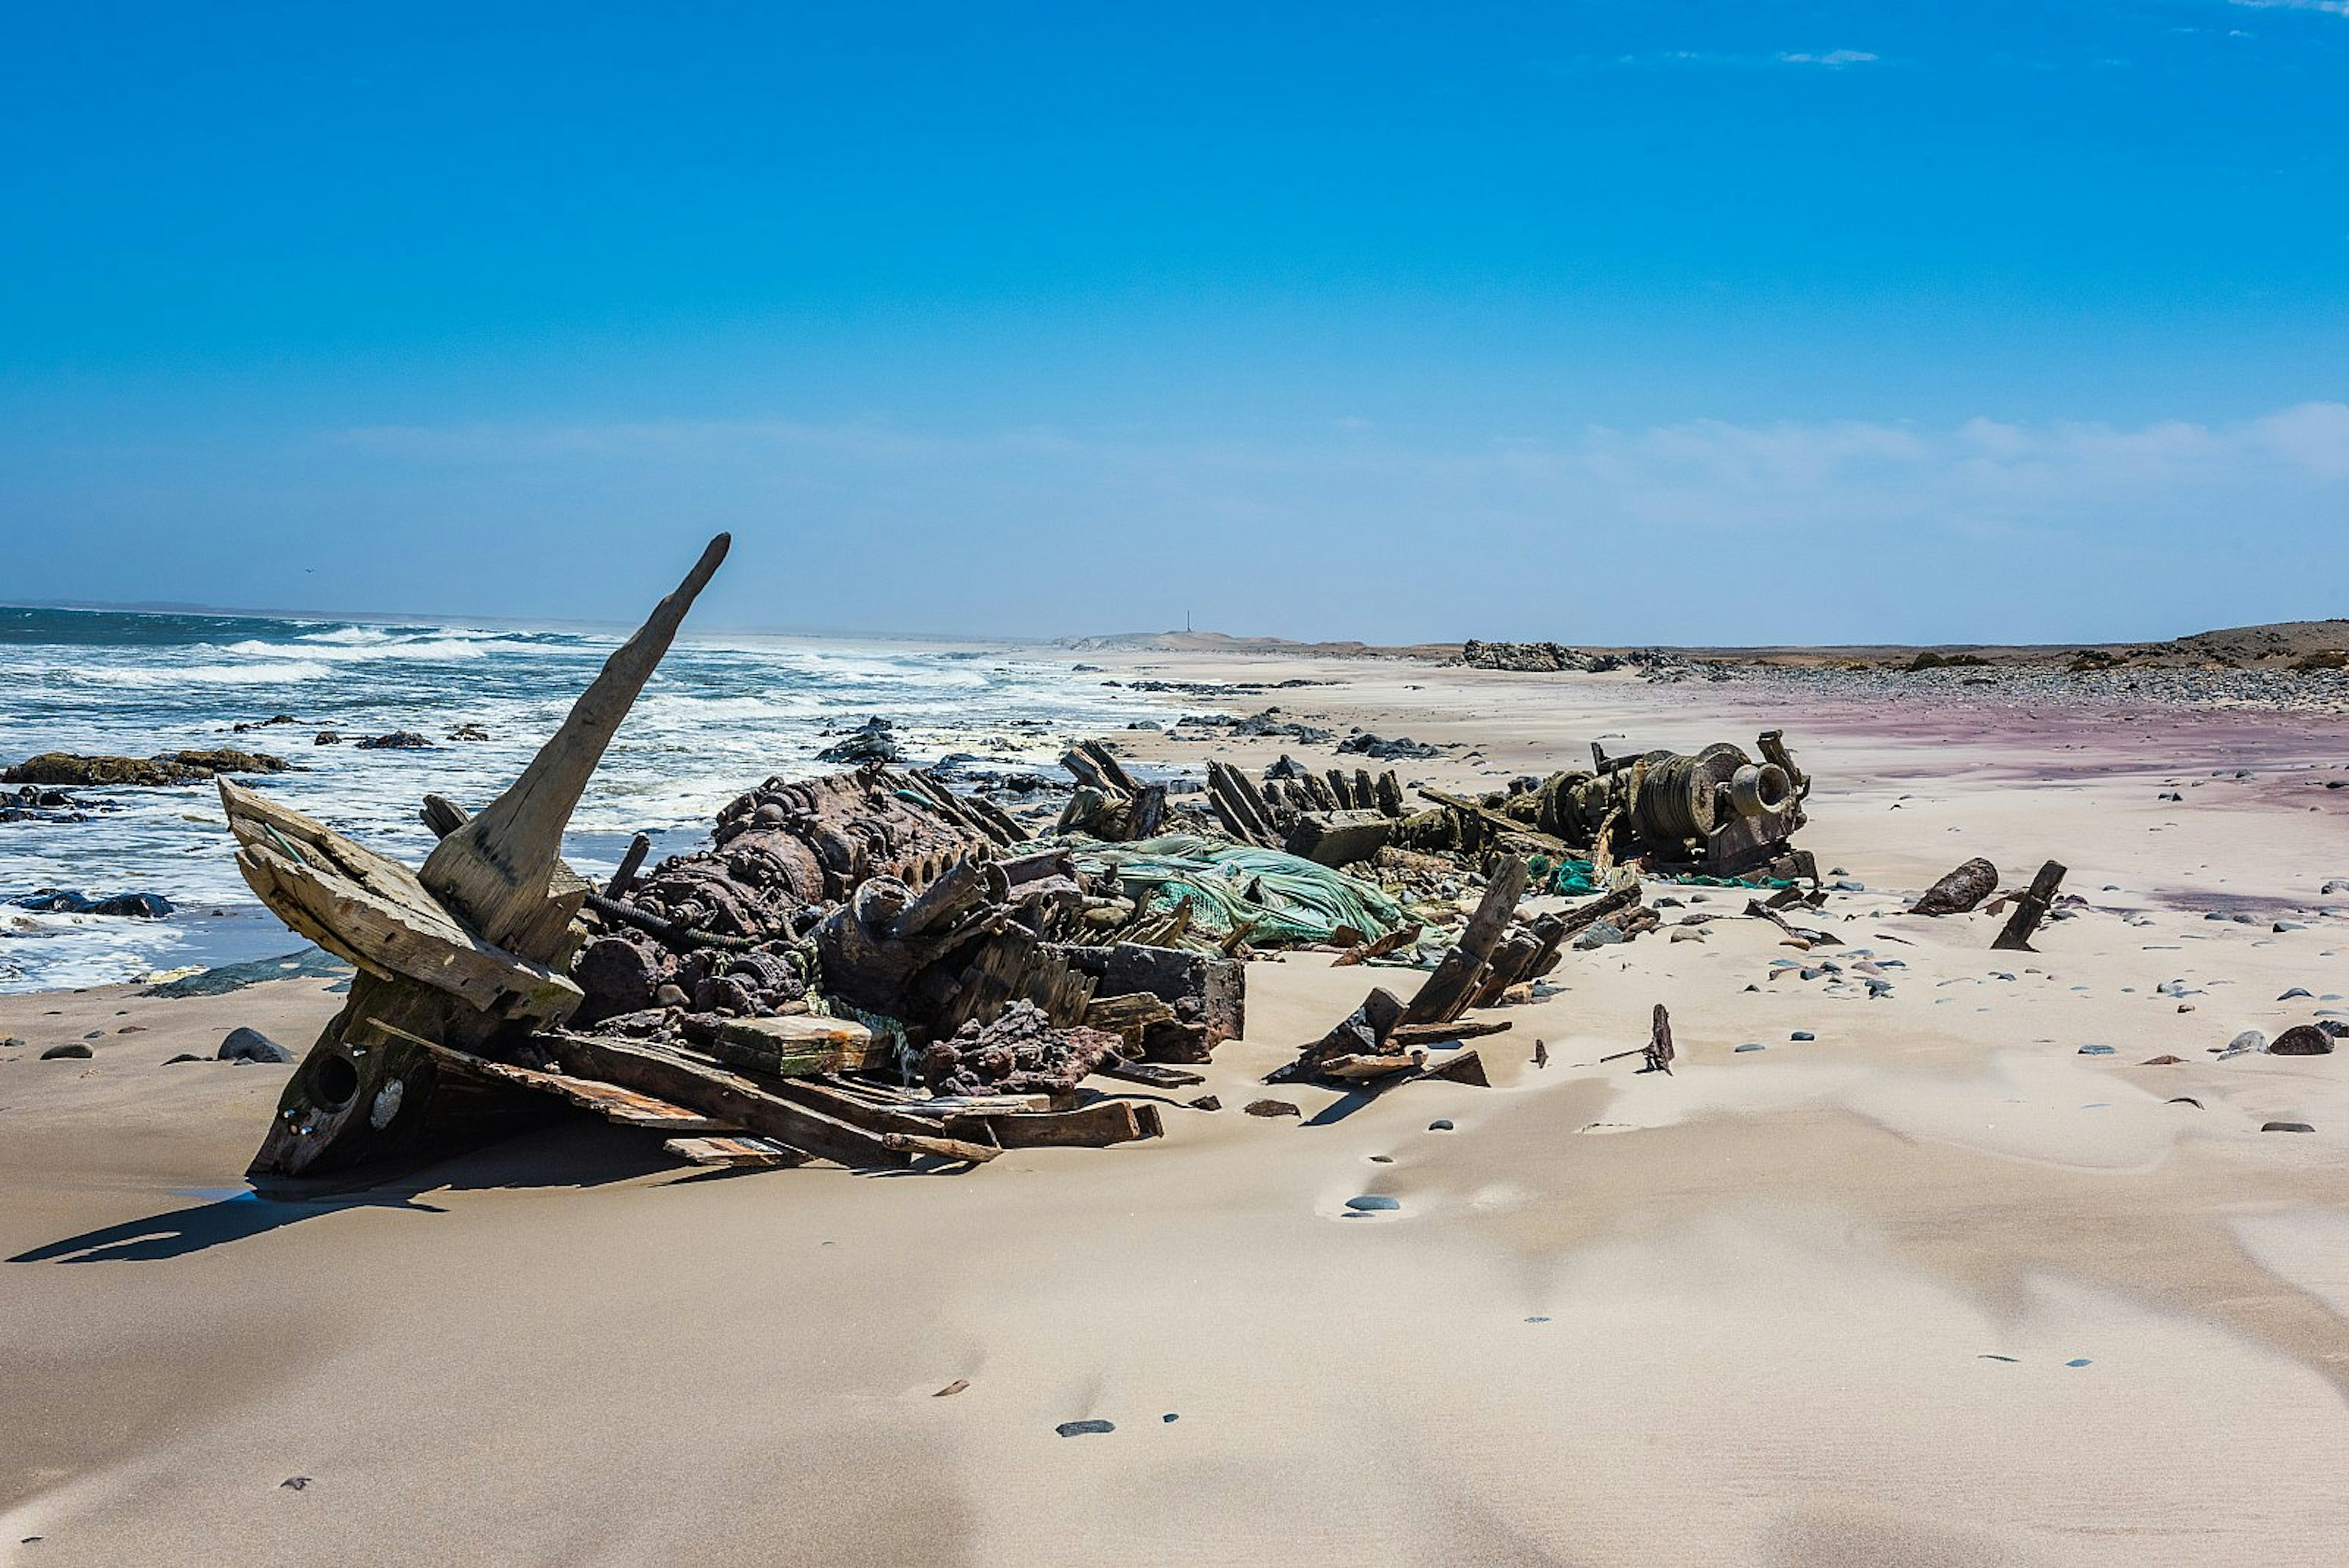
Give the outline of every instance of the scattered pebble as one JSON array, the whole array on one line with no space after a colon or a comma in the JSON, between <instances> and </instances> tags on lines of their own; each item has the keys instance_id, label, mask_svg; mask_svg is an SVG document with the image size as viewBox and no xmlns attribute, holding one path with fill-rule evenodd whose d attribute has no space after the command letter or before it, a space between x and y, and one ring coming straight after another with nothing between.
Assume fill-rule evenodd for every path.
<instances>
[{"instance_id":1,"label":"scattered pebble","mask_svg":"<svg viewBox=\"0 0 2349 1568\"><path fill-rule=\"evenodd\" d=\"M60 1059L90 1059L94 1055L91 1049L86 1043L75 1042L52 1046L40 1053L41 1060Z\"/></svg>"},{"instance_id":2,"label":"scattered pebble","mask_svg":"<svg viewBox=\"0 0 2349 1568\"><path fill-rule=\"evenodd\" d=\"M1813 1042L1816 1039L1814 1033L1797 1030L1791 1033L1789 1037L1792 1042Z\"/></svg>"},{"instance_id":3,"label":"scattered pebble","mask_svg":"<svg viewBox=\"0 0 2349 1568\"><path fill-rule=\"evenodd\" d=\"M2160 1065L2181 1064L2184 1059L2176 1055L2165 1054L2147 1060L2141 1064L2149 1065Z\"/></svg>"},{"instance_id":4,"label":"scattered pebble","mask_svg":"<svg viewBox=\"0 0 2349 1568\"><path fill-rule=\"evenodd\" d=\"M1983 1353L1977 1356L1981 1359L1986 1359L2007 1364L2018 1364L2019 1358L2007 1355L1987 1353Z\"/></svg>"},{"instance_id":5,"label":"scattered pebble","mask_svg":"<svg viewBox=\"0 0 2349 1568\"><path fill-rule=\"evenodd\" d=\"M305 1475L297 1475L288 1478L280 1483L282 1489L300 1491L306 1489L313 1479Z\"/></svg>"},{"instance_id":6,"label":"scattered pebble","mask_svg":"<svg viewBox=\"0 0 2349 1568\"><path fill-rule=\"evenodd\" d=\"M1765 1048L1762 1044L1754 1043L1738 1044L1734 1049L1734 1053L1738 1054L1760 1051Z\"/></svg>"},{"instance_id":7,"label":"scattered pebble","mask_svg":"<svg viewBox=\"0 0 2349 1568\"><path fill-rule=\"evenodd\" d=\"M1432 1132L1447 1132L1454 1130L1454 1122L1449 1118L1438 1118L1429 1124L1428 1130Z\"/></svg>"},{"instance_id":8,"label":"scattered pebble","mask_svg":"<svg viewBox=\"0 0 2349 1568\"><path fill-rule=\"evenodd\" d=\"M2276 1120L2263 1123L2260 1130L2263 1132L2304 1133L2313 1133L2313 1125L2302 1122Z\"/></svg>"},{"instance_id":9,"label":"scattered pebble","mask_svg":"<svg viewBox=\"0 0 2349 1568\"><path fill-rule=\"evenodd\" d=\"M1197 1097L1188 1102L1190 1107L1205 1112L1213 1112L1220 1110L1221 1106L1219 1096L1213 1095L1205 1095Z\"/></svg>"},{"instance_id":10,"label":"scattered pebble","mask_svg":"<svg viewBox=\"0 0 2349 1568\"><path fill-rule=\"evenodd\" d=\"M2078 1048L2078 1054L2095 1055L2110 1055L2115 1054L2115 1048L2106 1044L2085 1044Z\"/></svg>"},{"instance_id":11,"label":"scattered pebble","mask_svg":"<svg viewBox=\"0 0 2349 1568\"><path fill-rule=\"evenodd\" d=\"M1262 1117L1301 1116L1299 1107L1288 1102L1268 1098L1253 1101L1244 1107L1245 1114Z\"/></svg>"},{"instance_id":12,"label":"scattered pebble","mask_svg":"<svg viewBox=\"0 0 2349 1568\"><path fill-rule=\"evenodd\" d=\"M2312 997L2312 993L2307 989L2296 986L2287 990L2276 999L2280 1002Z\"/></svg>"},{"instance_id":13,"label":"scattered pebble","mask_svg":"<svg viewBox=\"0 0 2349 1568\"><path fill-rule=\"evenodd\" d=\"M193 1062L202 1062L208 1059L193 1053L181 1053L166 1059L164 1064L174 1064Z\"/></svg>"},{"instance_id":14,"label":"scattered pebble","mask_svg":"<svg viewBox=\"0 0 2349 1568\"><path fill-rule=\"evenodd\" d=\"M933 1395L933 1398L951 1397L966 1390L970 1386L968 1379L957 1378Z\"/></svg>"},{"instance_id":15,"label":"scattered pebble","mask_svg":"<svg viewBox=\"0 0 2349 1568\"><path fill-rule=\"evenodd\" d=\"M2066 1361L2064 1365L2067 1367L2075 1368L2083 1367L2092 1365L2091 1359L2084 1357L2076 1357Z\"/></svg>"},{"instance_id":16,"label":"scattered pebble","mask_svg":"<svg viewBox=\"0 0 2349 1568\"><path fill-rule=\"evenodd\" d=\"M1545 1324L1551 1321L1550 1317L1544 1315L1527 1316L1523 1321L1528 1324Z\"/></svg>"},{"instance_id":17,"label":"scattered pebble","mask_svg":"<svg viewBox=\"0 0 2349 1568\"><path fill-rule=\"evenodd\" d=\"M2176 1096L2165 1102L2167 1104L2185 1104L2199 1109L2204 1108L2202 1103L2197 1098L2189 1096Z\"/></svg>"},{"instance_id":18,"label":"scattered pebble","mask_svg":"<svg viewBox=\"0 0 2349 1568\"><path fill-rule=\"evenodd\" d=\"M1162 1415L1162 1422L1165 1424L1173 1424L1179 1420L1179 1413L1169 1412Z\"/></svg>"},{"instance_id":19,"label":"scattered pebble","mask_svg":"<svg viewBox=\"0 0 2349 1568\"><path fill-rule=\"evenodd\" d=\"M1086 1419L1060 1423L1055 1429L1058 1435L1066 1438L1082 1435L1107 1434L1114 1431L1113 1423L1101 1419Z\"/></svg>"},{"instance_id":20,"label":"scattered pebble","mask_svg":"<svg viewBox=\"0 0 2349 1568\"><path fill-rule=\"evenodd\" d=\"M1386 1195L1362 1195L1347 1199L1345 1205L1348 1210L1362 1213L1399 1211L1402 1206L1399 1199Z\"/></svg>"}]
</instances>

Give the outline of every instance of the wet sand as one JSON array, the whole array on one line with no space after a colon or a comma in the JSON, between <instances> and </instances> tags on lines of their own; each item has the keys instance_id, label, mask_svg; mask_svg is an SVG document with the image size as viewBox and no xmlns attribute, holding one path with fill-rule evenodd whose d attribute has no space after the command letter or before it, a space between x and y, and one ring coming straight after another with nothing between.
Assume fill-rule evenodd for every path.
<instances>
[{"instance_id":1,"label":"wet sand","mask_svg":"<svg viewBox=\"0 0 2349 1568\"><path fill-rule=\"evenodd\" d=\"M1406 779L1482 784L1611 751L1737 739L1778 724L1817 780L1805 844L1864 888L1803 919L1842 944L1801 953L1754 919L1574 955L1483 1049L1495 1085L1416 1085L1368 1104L1256 1082L1387 974L1300 955L1251 968L1248 1033L1208 1069L1221 1113L1167 1106L1167 1139L1107 1150L1018 1150L966 1177L679 1173L617 1129L566 1123L329 1205L229 1198L287 1068L161 1062L249 1023L299 1049L340 1001L313 980L171 1003L111 991L1 1000L0 1130L3 1563L1011 1563L1085 1559L1157 1563L2013 1564L2336 1561L2349 1508L2320 1461L2349 1436L2349 1056L2213 1055L2232 1037L2349 1008L2349 897L2319 890L2349 872L2349 793L2320 787L2349 757L2349 725L2217 709L2013 708L1988 701L1801 703L1792 688L1464 671L1397 661L1088 653L1106 679L1341 681L1244 698L1166 697L1169 712L1279 704L1294 718L1482 748L1397 766ZM1901 915L1905 897L1976 853L2017 884L2052 856L2089 907L2044 929L2038 955L1989 952L1997 918ZM1118 735L1140 756L1334 759L1325 746ZM1682 1057L1670 1078L1597 1058L1640 1044L1655 1002L1670 1005ZM1736 913L1743 894L1653 887L1691 912ZM1299 1104L1302 1119L1247 1118L1237 1107L1267 1092ZM40 1047L95 1032L92 1061L35 1061ZM1374 1192L1401 1209L1350 1218L1346 1199Z\"/></svg>"}]
</instances>

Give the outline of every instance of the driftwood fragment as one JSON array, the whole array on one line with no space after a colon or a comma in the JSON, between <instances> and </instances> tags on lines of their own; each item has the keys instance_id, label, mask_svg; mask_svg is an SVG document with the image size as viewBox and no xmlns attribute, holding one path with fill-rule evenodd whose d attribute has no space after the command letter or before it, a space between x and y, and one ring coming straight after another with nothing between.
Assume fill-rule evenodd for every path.
<instances>
[{"instance_id":1,"label":"driftwood fragment","mask_svg":"<svg viewBox=\"0 0 2349 1568\"><path fill-rule=\"evenodd\" d=\"M1096 1075L1169 1089L1198 1085L1206 1081L1202 1075L1159 1064L1124 1059L1109 1059L1095 1068Z\"/></svg>"},{"instance_id":2,"label":"driftwood fragment","mask_svg":"<svg viewBox=\"0 0 2349 1568\"><path fill-rule=\"evenodd\" d=\"M1350 947L1332 960L1331 967L1347 967L1361 964L1371 959L1382 957L1414 945L1422 934L1423 928L1415 923L1397 928L1372 940Z\"/></svg>"},{"instance_id":3,"label":"driftwood fragment","mask_svg":"<svg viewBox=\"0 0 2349 1568\"><path fill-rule=\"evenodd\" d=\"M1911 907L1908 913L1935 917L1972 911L1997 888L1998 874L1995 865L1985 858L1976 857L1967 860L1940 878Z\"/></svg>"},{"instance_id":4,"label":"driftwood fragment","mask_svg":"<svg viewBox=\"0 0 2349 1568\"><path fill-rule=\"evenodd\" d=\"M2034 951L2030 940L2049 911L2068 868L2052 859L2043 866L2027 889L2015 900L2015 907L2006 925L1992 944L1993 950Z\"/></svg>"}]
</instances>

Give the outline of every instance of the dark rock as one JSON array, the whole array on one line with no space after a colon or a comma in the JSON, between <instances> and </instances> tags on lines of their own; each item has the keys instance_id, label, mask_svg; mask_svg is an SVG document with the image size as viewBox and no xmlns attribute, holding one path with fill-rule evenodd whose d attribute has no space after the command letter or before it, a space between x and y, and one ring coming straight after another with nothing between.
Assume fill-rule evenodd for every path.
<instances>
[{"instance_id":1,"label":"dark rock","mask_svg":"<svg viewBox=\"0 0 2349 1568\"><path fill-rule=\"evenodd\" d=\"M164 1064L174 1064L191 1062L202 1062L209 1059L191 1053L181 1053L166 1059Z\"/></svg>"},{"instance_id":2,"label":"dark rock","mask_svg":"<svg viewBox=\"0 0 2349 1568\"><path fill-rule=\"evenodd\" d=\"M487 742L492 738L486 729L476 723L462 723L449 731L446 737L450 742Z\"/></svg>"},{"instance_id":3,"label":"dark rock","mask_svg":"<svg viewBox=\"0 0 2349 1568\"><path fill-rule=\"evenodd\" d=\"M1061 1423L1055 1428L1058 1435L1066 1438L1082 1435L1108 1434L1115 1430L1113 1423L1102 1419L1086 1419Z\"/></svg>"},{"instance_id":4,"label":"dark rock","mask_svg":"<svg viewBox=\"0 0 2349 1568\"><path fill-rule=\"evenodd\" d=\"M1815 1042L1816 1037L1813 1033L1806 1031L1795 1031L1790 1033L1790 1041L1796 1042Z\"/></svg>"},{"instance_id":5,"label":"dark rock","mask_svg":"<svg viewBox=\"0 0 2349 1568\"><path fill-rule=\"evenodd\" d=\"M276 1064L291 1063L295 1058L292 1052L257 1031L245 1027L239 1027L226 1035L216 1054L217 1060Z\"/></svg>"},{"instance_id":6,"label":"dark rock","mask_svg":"<svg viewBox=\"0 0 2349 1568\"><path fill-rule=\"evenodd\" d=\"M2163 1054L2148 1059L2141 1064L2154 1065L2181 1064L2184 1059L2173 1054Z\"/></svg>"},{"instance_id":7,"label":"dark rock","mask_svg":"<svg viewBox=\"0 0 2349 1568\"><path fill-rule=\"evenodd\" d=\"M1407 737L1386 739L1368 732L1350 736L1338 743L1336 749L1339 753L1365 755L1379 760L1423 760L1441 755L1440 748L1433 745L1417 742Z\"/></svg>"},{"instance_id":8,"label":"dark rock","mask_svg":"<svg viewBox=\"0 0 2349 1568\"><path fill-rule=\"evenodd\" d=\"M363 739L357 742L357 749L393 749L397 750L432 749L432 743L420 733L409 731L401 731L378 736Z\"/></svg>"},{"instance_id":9,"label":"dark rock","mask_svg":"<svg viewBox=\"0 0 2349 1568\"><path fill-rule=\"evenodd\" d=\"M1431 1122L1428 1128L1430 1132L1442 1131L1446 1132L1455 1130L1454 1121L1449 1118L1439 1118Z\"/></svg>"},{"instance_id":10,"label":"dark rock","mask_svg":"<svg viewBox=\"0 0 2349 1568\"><path fill-rule=\"evenodd\" d=\"M75 1042L52 1046L40 1053L41 1060L60 1059L89 1059L94 1055L91 1047L84 1043Z\"/></svg>"},{"instance_id":11,"label":"dark rock","mask_svg":"<svg viewBox=\"0 0 2349 1568\"><path fill-rule=\"evenodd\" d=\"M874 715L845 738L817 753L818 761L838 763L893 763L899 760L901 753L892 733L894 727L890 721Z\"/></svg>"},{"instance_id":12,"label":"dark rock","mask_svg":"<svg viewBox=\"0 0 2349 1568\"><path fill-rule=\"evenodd\" d=\"M317 732L314 737L314 745L331 745L342 743L342 738L338 732L331 730L325 730Z\"/></svg>"},{"instance_id":13,"label":"dark rock","mask_svg":"<svg viewBox=\"0 0 2349 1568\"><path fill-rule=\"evenodd\" d=\"M1200 1096L1187 1103L1191 1107L1205 1112L1219 1111L1222 1105L1218 1096L1213 1095Z\"/></svg>"},{"instance_id":14,"label":"dark rock","mask_svg":"<svg viewBox=\"0 0 2349 1568\"><path fill-rule=\"evenodd\" d=\"M2092 1055L2115 1055L2115 1048L2106 1044L2091 1044L2079 1046L2077 1054Z\"/></svg>"},{"instance_id":15,"label":"dark rock","mask_svg":"<svg viewBox=\"0 0 2349 1568\"><path fill-rule=\"evenodd\" d=\"M156 787L200 783L224 773L283 773L291 766L280 757L230 749L179 751L146 759L61 753L44 753L0 773L0 783L72 786L117 785Z\"/></svg>"},{"instance_id":16,"label":"dark rock","mask_svg":"<svg viewBox=\"0 0 2349 1568\"><path fill-rule=\"evenodd\" d=\"M22 1048L26 1046L29 1043L22 1037L11 1035L0 1040L0 1048Z\"/></svg>"},{"instance_id":17,"label":"dark rock","mask_svg":"<svg viewBox=\"0 0 2349 1568\"><path fill-rule=\"evenodd\" d=\"M347 962L313 945L293 954L215 968L148 988L140 993L142 997L178 998L226 994L248 986L274 980L304 978L346 978L354 971Z\"/></svg>"},{"instance_id":18,"label":"dark rock","mask_svg":"<svg viewBox=\"0 0 2349 1568\"><path fill-rule=\"evenodd\" d=\"M2263 1123L2260 1130L2263 1132L2304 1133L2313 1133L2313 1125L2302 1122L2277 1120Z\"/></svg>"},{"instance_id":19,"label":"dark rock","mask_svg":"<svg viewBox=\"0 0 2349 1568\"><path fill-rule=\"evenodd\" d=\"M1619 944L1626 940L1624 932L1612 922L1601 919L1592 923L1573 940L1572 946L1578 950L1590 950L1605 946Z\"/></svg>"},{"instance_id":20,"label":"dark rock","mask_svg":"<svg viewBox=\"0 0 2349 1568\"><path fill-rule=\"evenodd\" d=\"M16 905L40 912L110 916L123 918L155 919L166 918L172 912L173 904L157 894L126 893L91 899L76 890L44 888L12 900Z\"/></svg>"},{"instance_id":21,"label":"dark rock","mask_svg":"<svg viewBox=\"0 0 2349 1568\"><path fill-rule=\"evenodd\" d=\"M1402 1207L1399 1199L1387 1195L1363 1195L1346 1199L1345 1208L1358 1213L1399 1211Z\"/></svg>"},{"instance_id":22,"label":"dark rock","mask_svg":"<svg viewBox=\"0 0 2349 1568\"><path fill-rule=\"evenodd\" d=\"M2286 1030L2267 1045L2268 1054L2288 1055L2315 1055L2331 1054L2334 1049L2333 1037L2321 1028L2311 1024L2302 1024Z\"/></svg>"},{"instance_id":23,"label":"dark rock","mask_svg":"<svg viewBox=\"0 0 2349 1568\"><path fill-rule=\"evenodd\" d=\"M1261 1117L1299 1116L1302 1114L1297 1106L1288 1102L1265 1097L1252 1102L1243 1108L1246 1114Z\"/></svg>"}]
</instances>

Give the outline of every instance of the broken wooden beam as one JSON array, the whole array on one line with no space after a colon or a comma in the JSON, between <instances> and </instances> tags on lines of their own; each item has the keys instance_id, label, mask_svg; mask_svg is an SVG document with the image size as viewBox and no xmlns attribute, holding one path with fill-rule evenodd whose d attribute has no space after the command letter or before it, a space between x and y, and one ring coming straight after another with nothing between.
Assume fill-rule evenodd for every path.
<instances>
[{"instance_id":1,"label":"broken wooden beam","mask_svg":"<svg viewBox=\"0 0 2349 1568\"><path fill-rule=\"evenodd\" d=\"M2003 929L1992 944L1993 950L2034 951L2030 940L2051 909L2068 868L2052 859L2044 864L2026 890L2017 898L2014 909Z\"/></svg>"},{"instance_id":2,"label":"broken wooden beam","mask_svg":"<svg viewBox=\"0 0 2349 1568\"><path fill-rule=\"evenodd\" d=\"M1408 1023L1449 1022L1466 1007L1494 949L1503 935L1529 877L1529 867L1523 857L1505 857L1491 877L1477 909L1453 949L1444 955L1406 1009L1401 1022Z\"/></svg>"},{"instance_id":3,"label":"broken wooden beam","mask_svg":"<svg viewBox=\"0 0 2349 1568\"><path fill-rule=\"evenodd\" d=\"M756 1135L777 1138L810 1154L853 1168L904 1166L906 1155L879 1136L835 1116L770 1093L733 1072L698 1064L668 1050L615 1040L562 1033L541 1036L570 1075L617 1084L700 1112Z\"/></svg>"},{"instance_id":4,"label":"broken wooden beam","mask_svg":"<svg viewBox=\"0 0 2349 1568\"><path fill-rule=\"evenodd\" d=\"M564 933L588 889L558 874L561 839L578 801L609 742L671 643L688 610L727 556L731 537L722 533L712 539L678 588L661 601L642 627L617 649L514 784L434 848L418 875L420 882L493 943L540 962L565 958Z\"/></svg>"}]
</instances>

